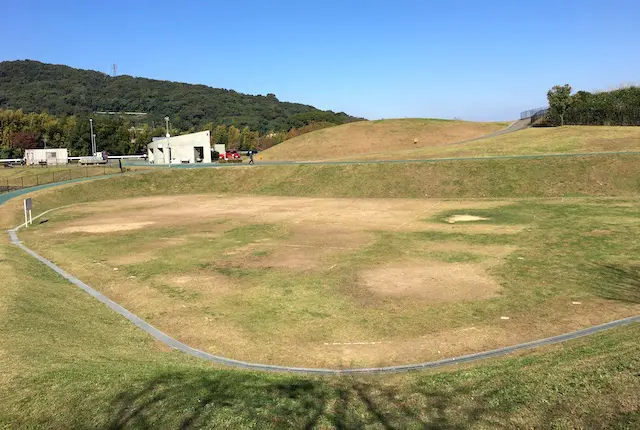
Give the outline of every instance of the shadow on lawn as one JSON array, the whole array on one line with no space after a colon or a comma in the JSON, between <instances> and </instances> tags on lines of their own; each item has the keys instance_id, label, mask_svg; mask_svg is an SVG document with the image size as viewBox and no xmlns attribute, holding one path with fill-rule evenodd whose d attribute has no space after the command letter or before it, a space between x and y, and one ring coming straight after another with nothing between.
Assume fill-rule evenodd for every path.
<instances>
[{"instance_id":1,"label":"shadow on lawn","mask_svg":"<svg viewBox=\"0 0 640 430\"><path fill-rule=\"evenodd\" d=\"M417 389L399 391L394 388L357 378L307 379L281 377L229 372L205 372L196 374L172 373L157 378L141 388L122 393L116 398L111 406L113 417L110 428L199 428L205 426L228 428L336 428L341 429L370 427L388 429L413 428L430 428L461 429L480 424L491 427L501 427L488 415L495 416L496 411L491 409L489 399L496 394L495 390L487 390L480 395L475 389L472 397L470 390L440 391Z\"/></svg>"},{"instance_id":2,"label":"shadow on lawn","mask_svg":"<svg viewBox=\"0 0 640 430\"><path fill-rule=\"evenodd\" d=\"M594 269L599 275L599 282L593 286L595 293L604 298L608 299L619 300L634 303L640 303L640 265L627 265L627 266L612 264L595 264Z\"/></svg>"}]
</instances>

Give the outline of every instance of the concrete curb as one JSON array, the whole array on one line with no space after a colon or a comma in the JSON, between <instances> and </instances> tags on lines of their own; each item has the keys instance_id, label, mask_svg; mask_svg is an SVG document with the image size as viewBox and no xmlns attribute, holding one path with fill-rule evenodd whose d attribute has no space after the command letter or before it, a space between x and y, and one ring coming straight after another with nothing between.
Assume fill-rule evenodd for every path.
<instances>
[{"instance_id":1,"label":"concrete curb","mask_svg":"<svg viewBox=\"0 0 640 430\"><path fill-rule=\"evenodd\" d=\"M328 375L373 374L395 373L428 369L432 369L459 363L467 363L506 355L519 351L560 343L601 332L613 328L640 322L640 315L610 322L565 334L487 351L429 362L383 367L339 369L292 367L245 362L211 354L191 347L166 334L83 282L79 279L68 273L49 260L41 256L20 242L17 232L24 224L8 231L12 243L20 248L34 258L47 266L67 280L133 323L139 328L170 347L195 357L220 364L241 369L260 371ZM42 213L33 218L35 220L52 211L63 208L59 207Z\"/></svg>"}]
</instances>

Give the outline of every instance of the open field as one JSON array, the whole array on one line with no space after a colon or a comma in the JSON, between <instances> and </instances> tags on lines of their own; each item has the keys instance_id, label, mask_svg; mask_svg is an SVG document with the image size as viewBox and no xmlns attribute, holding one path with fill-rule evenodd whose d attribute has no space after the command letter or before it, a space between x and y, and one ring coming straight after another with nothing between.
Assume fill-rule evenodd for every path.
<instances>
[{"instance_id":1,"label":"open field","mask_svg":"<svg viewBox=\"0 0 640 430\"><path fill-rule=\"evenodd\" d=\"M330 427L403 428L445 427L452 428L633 428L640 425L640 405L638 401L640 361L640 324L632 325L584 339L528 353L525 357L500 359L471 367L436 373L426 372L383 377L325 378L264 374L222 369L166 349L126 321L5 241L0 241L0 311L0 424L12 428L183 428L209 426L220 428L326 428Z\"/></svg>"},{"instance_id":2,"label":"open field","mask_svg":"<svg viewBox=\"0 0 640 430\"><path fill-rule=\"evenodd\" d=\"M281 196L395 198L487 198L587 196L640 196L640 155L601 156L563 157L544 159L513 159L384 164L249 166L215 169L162 169L140 174L126 175L40 191L34 197L38 211L73 203L141 196L192 194L200 194L213 192ZM6 204L6 210L0 211L0 226L10 228L20 221L21 200L16 199Z\"/></svg>"},{"instance_id":3,"label":"open field","mask_svg":"<svg viewBox=\"0 0 640 430\"><path fill-rule=\"evenodd\" d=\"M555 335L639 313L640 307L628 299L623 287L616 291L617 274L634 268L640 245L627 239L640 233L640 221L637 217L638 199L523 201L471 201L348 199L202 195L121 200L67 208L47 216L48 222L20 233L26 244L167 333L188 344L211 353L248 361L311 367L364 367L419 362L486 350ZM486 220L451 224L451 215L470 214Z\"/></svg>"},{"instance_id":4,"label":"open field","mask_svg":"<svg viewBox=\"0 0 640 430\"><path fill-rule=\"evenodd\" d=\"M500 122L486 123L450 120L430 119L390 119L386 120L356 122L318 130L286 141L261 153L257 159L262 160L321 160L345 157L363 158L370 154L427 147L475 138L504 129L510 122ZM416 144L413 139L419 139Z\"/></svg>"},{"instance_id":5,"label":"open field","mask_svg":"<svg viewBox=\"0 0 640 430\"><path fill-rule=\"evenodd\" d=\"M36 212L72 203L95 202L50 213L48 221L20 234L23 241L143 316L180 324L186 308L210 319L193 320L201 329L222 320L206 312L239 312L238 316L220 313L245 336L269 341L300 335L288 318L293 314L297 325L327 319L307 312L309 302L361 333L387 333L397 341L406 333L436 334L448 319L458 314L463 321L446 335L465 336L458 328L512 327L516 336L525 330L540 333L628 312L639 307L638 235L639 157L630 156L337 166L290 166L160 171L63 186L33 193ZM219 368L168 349L10 244L5 237L0 244L0 427L82 428L252 427L261 428L536 428L633 428L640 427L639 324L513 357L445 371L355 378L320 378L264 374ZM459 282L425 296L407 281L393 291L382 288L408 273L429 282L423 271L447 266ZM7 228L20 223L21 198L0 206L0 226ZM481 281L482 293L464 286L460 267ZM455 214L489 219L463 223L448 223ZM358 289L340 289L341 282L355 279ZM406 318L422 306L415 325ZM192 218L180 216L194 202ZM323 298L313 289L337 293ZM217 281L232 279L227 290ZM242 353L243 344L228 343ZM371 318L359 321L352 312ZM232 301L241 290L249 294ZM512 196L543 198L513 200ZM336 325L332 334L346 332ZM227 327L212 334L222 337ZM465 347L463 340L452 347Z\"/></svg>"}]
</instances>

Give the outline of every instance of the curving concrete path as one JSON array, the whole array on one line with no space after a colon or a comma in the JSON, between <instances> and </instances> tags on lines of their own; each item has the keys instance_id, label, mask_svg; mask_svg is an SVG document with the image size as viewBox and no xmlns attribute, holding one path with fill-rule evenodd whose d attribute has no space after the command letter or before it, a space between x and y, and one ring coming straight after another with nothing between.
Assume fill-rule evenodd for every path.
<instances>
[{"instance_id":1,"label":"curving concrete path","mask_svg":"<svg viewBox=\"0 0 640 430\"><path fill-rule=\"evenodd\" d=\"M640 316L631 317L548 338L482 352L435 361L413 364L383 367L340 369L291 367L245 362L211 354L187 345L161 331L120 305L27 247L20 241L17 233L23 224L9 231L11 242L37 260L41 262L81 289L133 323L139 328L170 347L195 357L216 363L242 369L272 372L283 372L327 375L372 374L393 373L437 368L458 363L466 363L505 355L515 352L547 345L555 344L601 332L612 328L640 322ZM46 214L62 207L40 213L34 220L39 218ZM31 190L22 190L24 195ZM0 204L1 205L9 199L4 199Z\"/></svg>"}]
</instances>

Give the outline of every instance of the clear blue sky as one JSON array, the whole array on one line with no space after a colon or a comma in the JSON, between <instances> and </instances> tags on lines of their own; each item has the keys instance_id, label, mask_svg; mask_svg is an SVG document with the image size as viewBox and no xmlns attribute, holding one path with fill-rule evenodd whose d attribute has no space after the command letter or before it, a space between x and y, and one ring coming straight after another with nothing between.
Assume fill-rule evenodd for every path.
<instances>
[{"instance_id":1,"label":"clear blue sky","mask_svg":"<svg viewBox=\"0 0 640 430\"><path fill-rule=\"evenodd\" d=\"M121 74L208 85L253 94L275 93L280 100L300 102L368 118L413 117L458 117L475 120L503 120L516 118L520 111L546 104L545 93L552 85L569 83L577 90L609 89L624 83L640 83L640 0L535 0L519 1L405 0L243 1L136 1L61 1L1 0L0 60L30 59L108 72L114 62Z\"/></svg>"}]
</instances>

